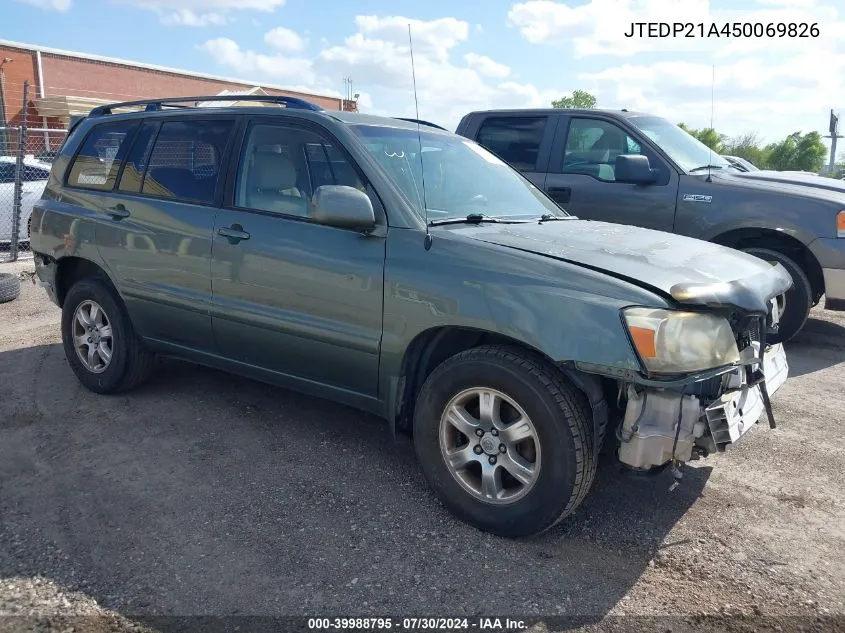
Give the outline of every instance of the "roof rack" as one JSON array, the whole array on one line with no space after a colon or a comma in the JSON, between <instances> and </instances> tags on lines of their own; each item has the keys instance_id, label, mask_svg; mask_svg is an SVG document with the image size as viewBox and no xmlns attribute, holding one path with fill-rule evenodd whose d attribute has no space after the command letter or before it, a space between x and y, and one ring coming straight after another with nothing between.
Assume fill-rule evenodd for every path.
<instances>
[{"instance_id":1,"label":"roof rack","mask_svg":"<svg viewBox=\"0 0 845 633\"><path fill-rule=\"evenodd\" d=\"M323 108L313 103L300 98L283 96L245 95L230 94L226 95L176 97L120 102L96 107L90 111L89 116L94 117L112 114L113 109L140 106L144 106L144 111L162 111L163 107L188 108L197 106L177 105L186 102L193 102L224 101L235 102L248 101L270 103L275 103L289 108L316 111L323 111Z\"/></svg>"},{"instance_id":2,"label":"roof rack","mask_svg":"<svg viewBox=\"0 0 845 633\"><path fill-rule=\"evenodd\" d=\"M394 117L398 120L402 120L407 122L416 123L445 131L449 131L446 129L439 125L423 120L411 118L399 117Z\"/></svg>"}]
</instances>

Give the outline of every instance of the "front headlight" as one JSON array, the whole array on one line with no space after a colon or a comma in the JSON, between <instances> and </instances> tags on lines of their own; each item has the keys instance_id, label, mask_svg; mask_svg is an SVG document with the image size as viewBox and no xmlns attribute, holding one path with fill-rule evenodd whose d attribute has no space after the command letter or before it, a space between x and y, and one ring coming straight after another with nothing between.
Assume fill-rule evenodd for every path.
<instances>
[{"instance_id":1,"label":"front headlight","mask_svg":"<svg viewBox=\"0 0 845 633\"><path fill-rule=\"evenodd\" d=\"M739 361L739 353L733 333L729 324L723 317L700 313L636 307L624 310L623 315L633 342L647 370L651 372L672 374L700 371L733 363Z\"/></svg>"}]
</instances>

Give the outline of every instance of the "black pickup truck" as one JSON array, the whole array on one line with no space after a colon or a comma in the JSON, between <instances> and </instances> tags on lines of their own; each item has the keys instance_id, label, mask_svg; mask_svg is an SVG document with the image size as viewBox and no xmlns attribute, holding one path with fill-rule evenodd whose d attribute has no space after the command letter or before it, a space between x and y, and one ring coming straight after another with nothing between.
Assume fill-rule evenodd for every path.
<instances>
[{"instance_id":1,"label":"black pickup truck","mask_svg":"<svg viewBox=\"0 0 845 633\"><path fill-rule=\"evenodd\" d=\"M792 172L756 171L742 172L670 121L656 116L626 110L522 109L472 112L463 117L455 133L477 142L508 162L567 211L578 217L640 226L716 242L783 265L794 280L792 288L779 299L780 329L773 341L787 341L801 330L812 308L824 295L826 309L845 310L845 182Z\"/></svg>"}]
</instances>

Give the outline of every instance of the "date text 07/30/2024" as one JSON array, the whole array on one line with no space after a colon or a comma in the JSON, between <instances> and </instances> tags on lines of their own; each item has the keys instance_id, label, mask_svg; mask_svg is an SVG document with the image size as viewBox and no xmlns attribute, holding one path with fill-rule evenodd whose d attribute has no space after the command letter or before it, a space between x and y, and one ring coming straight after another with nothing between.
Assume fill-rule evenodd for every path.
<instances>
[{"instance_id":1,"label":"date text 07/30/2024","mask_svg":"<svg viewBox=\"0 0 845 633\"><path fill-rule=\"evenodd\" d=\"M471 618L463 617L448 618L438 617L372 617L366 618L358 617L342 618L334 617L328 618L310 617L307 621L308 630L319 631L347 631L362 630L373 631L377 630L405 632L421 630L442 632L453 631L523 631L529 626L529 622L521 619L493 617L475 617Z\"/></svg>"},{"instance_id":2,"label":"date text 07/30/2024","mask_svg":"<svg viewBox=\"0 0 845 633\"><path fill-rule=\"evenodd\" d=\"M818 23L797 23L727 22L720 24L714 23L670 22L632 22L623 34L627 38L739 38L817 38L820 34Z\"/></svg>"}]
</instances>

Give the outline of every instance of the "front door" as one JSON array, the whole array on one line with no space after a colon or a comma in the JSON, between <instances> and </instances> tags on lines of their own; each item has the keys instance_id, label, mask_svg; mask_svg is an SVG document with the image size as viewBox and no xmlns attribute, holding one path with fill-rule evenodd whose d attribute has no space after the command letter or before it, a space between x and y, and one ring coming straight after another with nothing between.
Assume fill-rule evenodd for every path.
<instances>
[{"instance_id":1,"label":"front door","mask_svg":"<svg viewBox=\"0 0 845 633\"><path fill-rule=\"evenodd\" d=\"M673 231L678 183L677 173L672 169L646 145L612 121L598 117L578 116L559 123L545 182L545 190L561 207L580 218L640 226L669 232ZM658 170L658 180L655 184L641 185L615 182L615 158L622 154L643 154L648 156L652 167Z\"/></svg>"},{"instance_id":2,"label":"front door","mask_svg":"<svg viewBox=\"0 0 845 633\"><path fill-rule=\"evenodd\" d=\"M213 241L212 268L212 326L221 355L256 369L267 370L312 387L324 386L359 396L377 396L379 353L381 345L386 223L383 214L376 213L382 229L373 235L315 224L311 219L311 198L317 187L326 184L354 185L374 197L357 169L326 135L312 127L262 117L252 122L246 131L240 157L230 176L234 183L230 208L218 212Z\"/></svg>"}]
</instances>

